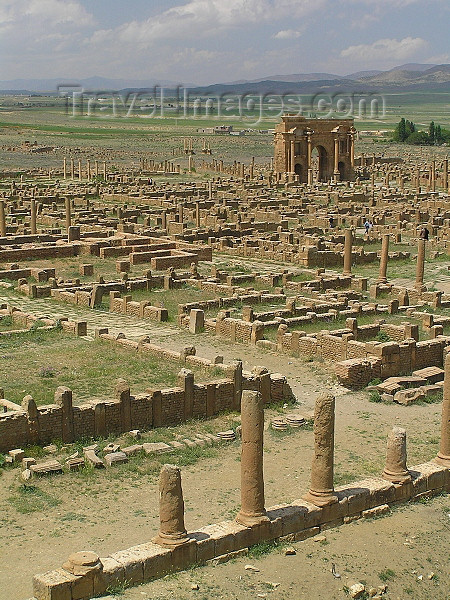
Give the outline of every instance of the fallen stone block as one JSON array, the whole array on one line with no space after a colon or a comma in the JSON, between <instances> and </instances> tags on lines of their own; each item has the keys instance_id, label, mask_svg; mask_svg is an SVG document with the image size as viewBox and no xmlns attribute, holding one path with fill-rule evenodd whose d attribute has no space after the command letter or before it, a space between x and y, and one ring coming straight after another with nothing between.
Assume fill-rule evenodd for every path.
<instances>
[{"instance_id":1,"label":"fallen stone block","mask_svg":"<svg viewBox=\"0 0 450 600\"><path fill-rule=\"evenodd\" d=\"M30 470L31 470L33 474L38 475L59 474L63 472L63 468L61 464L56 460L53 459L48 461L30 466Z\"/></svg>"},{"instance_id":2,"label":"fallen stone block","mask_svg":"<svg viewBox=\"0 0 450 600\"><path fill-rule=\"evenodd\" d=\"M145 443L143 444L143 448L147 455L148 454L159 454L173 451L173 448L167 444L163 442L158 442L160 443Z\"/></svg>"},{"instance_id":3,"label":"fallen stone block","mask_svg":"<svg viewBox=\"0 0 450 600\"><path fill-rule=\"evenodd\" d=\"M128 461L128 456L123 452L111 452L113 453L106 454L104 457L105 464L108 466L111 466L115 464L120 464L127 463Z\"/></svg>"},{"instance_id":4,"label":"fallen stone block","mask_svg":"<svg viewBox=\"0 0 450 600\"><path fill-rule=\"evenodd\" d=\"M106 466L105 465L101 459L96 455L94 450L88 450L84 452L84 456L87 461L95 467L93 468L103 468Z\"/></svg>"},{"instance_id":5,"label":"fallen stone block","mask_svg":"<svg viewBox=\"0 0 450 600\"><path fill-rule=\"evenodd\" d=\"M138 454L143 448L143 444L135 444L124 448L122 448L122 452L126 454L126 456L130 456Z\"/></svg>"},{"instance_id":6,"label":"fallen stone block","mask_svg":"<svg viewBox=\"0 0 450 600\"><path fill-rule=\"evenodd\" d=\"M25 452L21 449L13 449L8 452L8 455L12 458L13 462L21 462L25 457Z\"/></svg>"}]
</instances>

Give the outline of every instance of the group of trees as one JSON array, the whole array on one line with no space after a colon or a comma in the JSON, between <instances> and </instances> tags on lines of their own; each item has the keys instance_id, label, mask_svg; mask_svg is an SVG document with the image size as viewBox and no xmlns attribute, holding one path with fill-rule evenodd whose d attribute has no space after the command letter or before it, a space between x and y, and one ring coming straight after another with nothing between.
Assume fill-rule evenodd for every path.
<instances>
[{"instance_id":1,"label":"group of trees","mask_svg":"<svg viewBox=\"0 0 450 600\"><path fill-rule=\"evenodd\" d=\"M450 131L442 128L440 125L436 124L432 121L429 126L428 131L418 130L413 122L402 118L394 130L393 141L419 145L440 145L446 143L450 143Z\"/></svg>"}]
</instances>

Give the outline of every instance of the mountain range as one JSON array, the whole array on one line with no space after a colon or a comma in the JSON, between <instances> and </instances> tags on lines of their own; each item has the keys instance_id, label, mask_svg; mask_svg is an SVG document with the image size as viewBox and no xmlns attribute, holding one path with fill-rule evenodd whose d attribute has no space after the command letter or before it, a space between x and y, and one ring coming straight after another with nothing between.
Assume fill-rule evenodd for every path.
<instances>
[{"instance_id":1,"label":"mountain range","mask_svg":"<svg viewBox=\"0 0 450 600\"><path fill-rule=\"evenodd\" d=\"M361 71L345 75L339 75L328 73L318 73L276 74L252 80L241 80L202 86L183 82L183 86L197 93L207 94L228 93L232 92L239 93L251 92L256 93L309 93L342 91L351 92L366 92L445 91L450 91L450 64L435 65L415 63L407 63L386 71L378 70ZM57 93L58 86L72 87L80 86L87 90L115 90L152 88L156 85L164 86L167 90L175 89L180 83L169 80L157 80L153 78L144 80L126 79L110 79L97 76L81 79L56 78L52 79L18 79L0 82L0 94L33 94L45 92Z\"/></svg>"}]
</instances>

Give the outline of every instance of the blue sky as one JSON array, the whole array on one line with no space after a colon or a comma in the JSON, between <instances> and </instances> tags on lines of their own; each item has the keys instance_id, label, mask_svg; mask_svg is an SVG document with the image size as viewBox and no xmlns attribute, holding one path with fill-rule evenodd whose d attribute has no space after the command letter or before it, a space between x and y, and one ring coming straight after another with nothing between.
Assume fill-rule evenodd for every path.
<instances>
[{"instance_id":1,"label":"blue sky","mask_svg":"<svg viewBox=\"0 0 450 600\"><path fill-rule=\"evenodd\" d=\"M270 75L321 71L341 74L370 69L386 69L408 62L441 63L450 62L448 27L450 22L450 0L277 0L75 0L0 0L0 79L31 78L79 78L99 75L110 78L156 79L203 84L257 78Z\"/></svg>"}]
</instances>

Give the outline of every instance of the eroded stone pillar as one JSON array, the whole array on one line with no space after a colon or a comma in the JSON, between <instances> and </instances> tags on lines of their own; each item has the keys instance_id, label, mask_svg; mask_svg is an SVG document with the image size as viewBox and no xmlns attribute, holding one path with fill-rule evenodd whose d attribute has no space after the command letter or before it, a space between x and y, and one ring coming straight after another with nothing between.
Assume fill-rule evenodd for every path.
<instances>
[{"instance_id":1,"label":"eroded stone pillar","mask_svg":"<svg viewBox=\"0 0 450 600\"><path fill-rule=\"evenodd\" d=\"M393 427L388 436L387 444L386 465L382 474L383 478L392 482L399 484L411 481L411 476L407 468L406 435L406 430L396 426Z\"/></svg>"},{"instance_id":2,"label":"eroded stone pillar","mask_svg":"<svg viewBox=\"0 0 450 600\"><path fill-rule=\"evenodd\" d=\"M36 234L37 232L36 209L36 202L34 198L32 198L31 201L31 220L30 224L31 228L31 234Z\"/></svg>"},{"instance_id":3,"label":"eroded stone pillar","mask_svg":"<svg viewBox=\"0 0 450 600\"><path fill-rule=\"evenodd\" d=\"M66 198L65 201L65 211L66 215L65 219L66 231L68 232L71 225L71 211L70 198Z\"/></svg>"},{"instance_id":4,"label":"eroded stone pillar","mask_svg":"<svg viewBox=\"0 0 450 600\"><path fill-rule=\"evenodd\" d=\"M343 275L351 275L352 257L352 249L353 233L351 229L345 229L344 256Z\"/></svg>"},{"instance_id":5,"label":"eroded stone pillar","mask_svg":"<svg viewBox=\"0 0 450 600\"><path fill-rule=\"evenodd\" d=\"M378 280L379 283L387 283L387 267L388 261L389 239L389 234L384 234L382 240L382 244L380 260L380 268Z\"/></svg>"},{"instance_id":6,"label":"eroded stone pillar","mask_svg":"<svg viewBox=\"0 0 450 600\"><path fill-rule=\"evenodd\" d=\"M339 166L339 139L335 137L334 144L334 173L333 173L335 181L339 181L340 177Z\"/></svg>"},{"instance_id":7,"label":"eroded stone pillar","mask_svg":"<svg viewBox=\"0 0 450 600\"><path fill-rule=\"evenodd\" d=\"M314 455L312 463L311 476L311 486L304 499L318 506L326 506L334 503L338 501L337 497L334 493L334 435L335 413L335 398L330 394L326 394L317 398L315 405L314 420Z\"/></svg>"},{"instance_id":8,"label":"eroded stone pillar","mask_svg":"<svg viewBox=\"0 0 450 600\"><path fill-rule=\"evenodd\" d=\"M445 371L444 386L442 412L441 431L440 448L436 460L450 469L450 353L446 355L445 364Z\"/></svg>"},{"instance_id":9,"label":"eroded stone pillar","mask_svg":"<svg viewBox=\"0 0 450 600\"><path fill-rule=\"evenodd\" d=\"M448 191L448 159L444 159L443 166L443 187L445 191Z\"/></svg>"},{"instance_id":10,"label":"eroded stone pillar","mask_svg":"<svg viewBox=\"0 0 450 600\"><path fill-rule=\"evenodd\" d=\"M5 238L6 234L6 227L5 208L5 204L4 200L0 200L0 236Z\"/></svg>"},{"instance_id":11,"label":"eroded stone pillar","mask_svg":"<svg viewBox=\"0 0 450 600\"><path fill-rule=\"evenodd\" d=\"M426 287L424 284L424 274L425 252L425 239L418 239L418 249L416 269L416 274L415 289L421 291L425 291Z\"/></svg>"},{"instance_id":12,"label":"eroded stone pillar","mask_svg":"<svg viewBox=\"0 0 450 600\"><path fill-rule=\"evenodd\" d=\"M162 546L173 548L189 541L185 527L184 520L184 504L181 480L181 471L176 465L166 464L161 468L159 483L160 527L157 537L152 541Z\"/></svg>"},{"instance_id":13,"label":"eroded stone pillar","mask_svg":"<svg viewBox=\"0 0 450 600\"><path fill-rule=\"evenodd\" d=\"M262 394L255 391L246 390L242 392L241 407L242 440L241 453L241 508L236 518L237 523L250 527L269 520L265 511L263 465L263 446L264 414Z\"/></svg>"}]
</instances>

